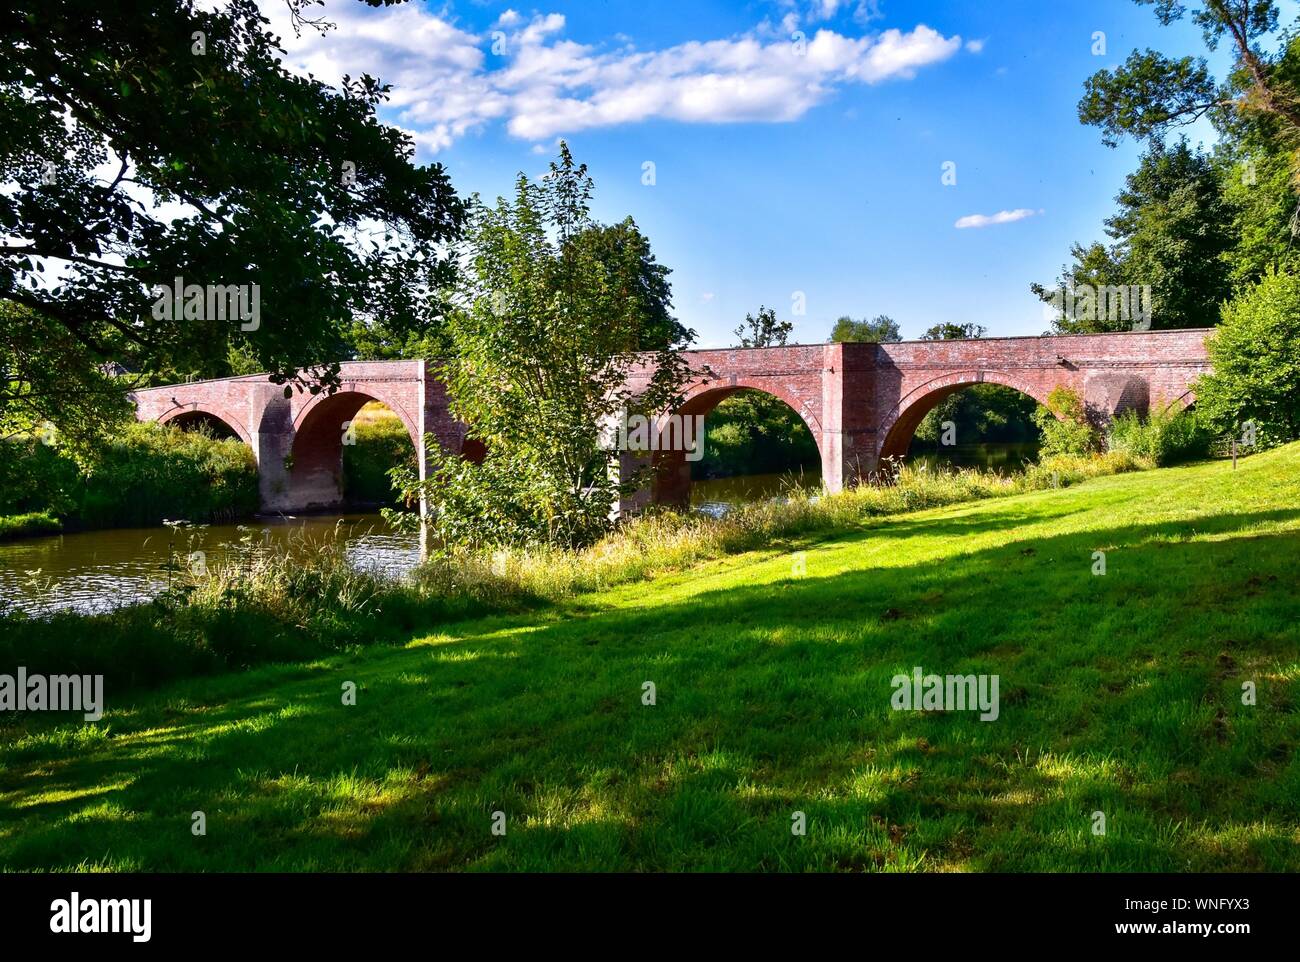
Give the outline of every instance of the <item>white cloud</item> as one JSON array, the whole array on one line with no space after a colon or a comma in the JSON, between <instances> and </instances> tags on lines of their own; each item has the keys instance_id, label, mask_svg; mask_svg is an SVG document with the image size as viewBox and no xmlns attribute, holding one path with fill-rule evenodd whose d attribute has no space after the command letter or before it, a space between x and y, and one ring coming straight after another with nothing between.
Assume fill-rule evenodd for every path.
<instances>
[{"instance_id":1,"label":"white cloud","mask_svg":"<svg viewBox=\"0 0 1300 962\"><path fill-rule=\"evenodd\" d=\"M982 228L994 225L1015 222L1044 212L1041 209L1037 211L1025 208L1012 210L1003 210L991 215L977 214L963 216L956 221L954 226L959 229L974 228Z\"/></svg>"},{"instance_id":2,"label":"white cloud","mask_svg":"<svg viewBox=\"0 0 1300 962\"><path fill-rule=\"evenodd\" d=\"M864 23L881 18L880 0L810 0L806 0L802 5L806 17L812 21L832 19L852 8L852 17L855 22ZM794 0L784 0L783 6L799 6Z\"/></svg>"},{"instance_id":3,"label":"white cloud","mask_svg":"<svg viewBox=\"0 0 1300 962\"><path fill-rule=\"evenodd\" d=\"M965 47L970 53L978 54L982 52L985 46L986 41L982 39L972 39L965 42Z\"/></svg>"},{"instance_id":4,"label":"white cloud","mask_svg":"<svg viewBox=\"0 0 1300 962\"><path fill-rule=\"evenodd\" d=\"M920 68L946 60L961 50L961 37L946 37L924 24L855 38L820 28L801 47L763 30L727 39L687 42L658 50L606 49L565 39L563 14L540 14L527 19L512 9L498 16L495 27L506 34L503 50L490 35L478 36L417 4L371 9L363 5L327 0L325 17L339 26L323 36L310 29L296 38L280 5L267 0L266 14L288 50L287 66L336 84L344 73L376 75L394 86L389 105L422 150L432 154L493 122L504 122L510 135L537 142L583 130L660 119L691 123L778 122L797 120L844 86L911 78ZM828 15L847 5L821 0L818 10Z\"/></svg>"},{"instance_id":5,"label":"white cloud","mask_svg":"<svg viewBox=\"0 0 1300 962\"><path fill-rule=\"evenodd\" d=\"M708 303L713 301L716 296L714 292L704 292L701 296L701 301L704 303Z\"/></svg>"}]
</instances>

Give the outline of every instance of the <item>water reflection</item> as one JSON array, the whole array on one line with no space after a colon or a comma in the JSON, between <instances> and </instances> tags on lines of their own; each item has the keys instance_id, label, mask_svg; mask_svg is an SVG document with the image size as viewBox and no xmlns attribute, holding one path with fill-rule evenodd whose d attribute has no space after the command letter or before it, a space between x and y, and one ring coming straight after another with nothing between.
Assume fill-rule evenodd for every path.
<instances>
[{"instance_id":1,"label":"water reflection","mask_svg":"<svg viewBox=\"0 0 1300 962\"><path fill-rule=\"evenodd\" d=\"M801 489L810 493L821 491L821 476L819 471L807 471L799 473L783 473L761 474L724 478L693 480L691 488L691 509L719 518L737 505L787 497L792 491Z\"/></svg>"},{"instance_id":2,"label":"water reflection","mask_svg":"<svg viewBox=\"0 0 1300 962\"><path fill-rule=\"evenodd\" d=\"M1038 459L1040 445L1036 442L1017 443L970 444L922 449L914 445L905 460L907 464L918 467L925 466L932 470L946 468L977 468L1005 475L1019 472Z\"/></svg>"}]
</instances>

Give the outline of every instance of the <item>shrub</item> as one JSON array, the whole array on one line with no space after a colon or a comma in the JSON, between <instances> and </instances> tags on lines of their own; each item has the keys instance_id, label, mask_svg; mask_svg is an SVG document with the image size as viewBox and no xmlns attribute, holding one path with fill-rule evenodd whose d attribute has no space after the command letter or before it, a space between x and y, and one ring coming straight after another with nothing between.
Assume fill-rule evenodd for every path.
<instances>
[{"instance_id":1,"label":"shrub","mask_svg":"<svg viewBox=\"0 0 1300 962\"><path fill-rule=\"evenodd\" d=\"M41 511L14 515L0 516L0 540L24 537L42 534L55 533L62 529L62 523L48 511Z\"/></svg>"},{"instance_id":2,"label":"shrub","mask_svg":"<svg viewBox=\"0 0 1300 962\"><path fill-rule=\"evenodd\" d=\"M1260 281L1224 306L1219 327L1206 344L1213 370L1196 381L1197 410L1205 425L1217 433L1238 434L1246 423L1253 422L1256 446L1265 447L1300 438L1300 276L1270 270Z\"/></svg>"},{"instance_id":3,"label":"shrub","mask_svg":"<svg viewBox=\"0 0 1300 962\"><path fill-rule=\"evenodd\" d=\"M1113 420L1108 438L1108 446L1111 451L1123 451L1150 460L1159 467L1207 456L1212 436L1200 426L1194 411L1175 410L1163 404L1154 405L1148 417L1143 418L1135 411L1124 412Z\"/></svg>"},{"instance_id":4,"label":"shrub","mask_svg":"<svg viewBox=\"0 0 1300 962\"><path fill-rule=\"evenodd\" d=\"M99 452L84 480L84 489L74 513L80 523L89 527L126 527L155 525L165 519L184 519L194 522L231 520L254 513L259 505L256 464L250 447L235 439L217 440L202 430L187 431L146 423L128 425Z\"/></svg>"},{"instance_id":5,"label":"shrub","mask_svg":"<svg viewBox=\"0 0 1300 962\"><path fill-rule=\"evenodd\" d=\"M43 443L35 437L19 437L0 442L0 514L13 515L48 512L56 516L67 516L75 507L81 479L78 468L72 459L60 455L56 448Z\"/></svg>"},{"instance_id":6,"label":"shrub","mask_svg":"<svg viewBox=\"0 0 1300 962\"><path fill-rule=\"evenodd\" d=\"M1042 433L1042 441L1040 452L1045 458L1060 455L1081 456L1096 452L1099 448L1097 435L1087 415L1086 406L1076 391L1059 385L1050 392L1046 406L1036 409L1032 417Z\"/></svg>"}]
</instances>

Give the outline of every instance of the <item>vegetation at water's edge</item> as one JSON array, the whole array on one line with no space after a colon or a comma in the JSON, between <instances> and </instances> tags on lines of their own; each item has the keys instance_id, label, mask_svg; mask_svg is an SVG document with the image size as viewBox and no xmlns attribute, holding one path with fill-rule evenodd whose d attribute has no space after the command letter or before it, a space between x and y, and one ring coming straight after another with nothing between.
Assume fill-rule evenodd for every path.
<instances>
[{"instance_id":1,"label":"vegetation at water's edge","mask_svg":"<svg viewBox=\"0 0 1300 962\"><path fill-rule=\"evenodd\" d=\"M183 563L188 548L178 540L174 589L152 602L91 616L63 612L35 618L19 613L0 616L0 665L24 664L30 671L101 673L119 690L154 685L169 679L249 667L262 662L299 659L377 642L407 639L413 631L472 615L552 604L582 592L596 591L684 569L703 561L769 546L774 540L851 529L865 519L960 502L1070 485L1088 478L1150 466L1128 455L1119 453L1089 458L1062 458L1036 465L1024 474L1008 477L971 470L939 474L902 466L893 484L865 485L819 499L797 493L788 501L748 505L719 519L661 511L640 516L587 549L547 548L448 552L421 568L411 583L396 583L350 568L338 540L305 541L286 552L264 549L249 540L236 562L214 566L198 578Z\"/></svg>"},{"instance_id":2,"label":"vegetation at water's edge","mask_svg":"<svg viewBox=\"0 0 1300 962\"><path fill-rule=\"evenodd\" d=\"M253 514L259 506L256 463L248 446L236 440L218 440L198 431L187 432L154 424L131 423L120 426L88 459L80 463L57 448L32 438L4 441L0 463L0 517L46 514L73 528L148 527L179 518L197 523L233 520Z\"/></svg>"},{"instance_id":3,"label":"vegetation at water's edge","mask_svg":"<svg viewBox=\"0 0 1300 962\"><path fill-rule=\"evenodd\" d=\"M1094 480L1081 486L844 525L822 540L780 534L754 552L522 614L449 624L402 647L381 646L218 678L185 682L128 703L110 684L103 722L21 717L0 740L0 867L12 870L477 870L1294 871L1300 868L1300 714L1296 710L1299 639L1290 571L1300 563L1300 445L1248 458L1234 471L1222 462ZM1000 717L984 723L969 712L891 711L891 677L920 665L926 672L998 675ZM209 814L203 844L179 844L196 809ZM488 831L495 810L509 820L504 838ZM807 835L791 834L792 812L806 813ZM656 704L642 704L644 681L656 683ZM356 684L355 707L341 701L345 682ZM1106 835L1094 835L1095 811L1106 815ZM1095 552L1106 552L1106 575L1097 576ZM882 491L861 498L909 498Z\"/></svg>"},{"instance_id":4,"label":"vegetation at water's edge","mask_svg":"<svg viewBox=\"0 0 1300 962\"><path fill-rule=\"evenodd\" d=\"M0 540L10 539L58 532L63 529L61 521L48 511L35 511L18 514L0 515Z\"/></svg>"}]
</instances>

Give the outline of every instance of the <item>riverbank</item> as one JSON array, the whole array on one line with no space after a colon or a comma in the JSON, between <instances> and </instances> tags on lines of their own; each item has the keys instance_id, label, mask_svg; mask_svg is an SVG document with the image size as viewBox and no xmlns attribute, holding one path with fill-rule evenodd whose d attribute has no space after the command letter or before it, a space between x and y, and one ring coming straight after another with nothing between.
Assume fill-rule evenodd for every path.
<instances>
[{"instance_id":1,"label":"riverbank","mask_svg":"<svg viewBox=\"0 0 1300 962\"><path fill-rule=\"evenodd\" d=\"M420 563L419 534L395 530L377 513L350 513L326 515L258 516L243 524L104 529L72 532L0 542L0 610L42 618L58 611L88 615L146 602L164 592L182 570L188 584L191 567L220 565L244 552L243 543L251 532L262 550L286 550L300 546L307 552L312 542L327 537L338 541L351 566L399 578Z\"/></svg>"},{"instance_id":2,"label":"riverbank","mask_svg":"<svg viewBox=\"0 0 1300 962\"><path fill-rule=\"evenodd\" d=\"M0 866L6 869L201 870L685 870L1298 871L1300 772L1292 749L1300 740L1294 578L1300 550L1300 444L1245 459L1102 477L1062 490L1042 490L892 516L864 516L829 533L801 535L607 589L574 593L541 609L475 618L410 633L401 646L358 645L336 654L180 683L132 699L106 685L107 714L99 724L12 716L0 748ZM988 723L967 712L893 711L891 678L914 670L1000 677L1000 715ZM207 836L190 836L191 812L207 813ZM791 834L792 813L805 813L807 835ZM495 811L504 812L507 835L490 832Z\"/></svg>"},{"instance_id":3,"label":"riverbank","mask_svg":"<svg viewBox=\"0 0 1300 962\"><path fill-rule=\"evenodd\" d=\"M156 525L173 518L202 523L248 518L259 508L256 462L247 444L153 424L128 423L103 442L92 457L79 461L57 447L33 439L4 441L0 469L0 538L23 537L52 530L79 530ZM32 520L44 516L48 522Z\"/></svg>"},{"instance_id":4,"label":"riverbank","mask_svg":"<svg viewBox=\"0 0 1300 962\"><path fill-rule=\"evenodd\" d=\"M173 679L240 669L271 661L299 659L406 637L452 619L541 608L583 593L650 579L706 561L797 539L854 529L867 519L937 506L1073 484L1088 478L1142 468L1143 462L1115 453L1091 458L1057 458L1011 478L974 471L939 473L902 467L893 485L866 485L821 498L795 492L785 501L750 504L721 518L661 511L642 515L587 550L509 551L441 557L400 583L349 564L344 540L335 529L302 534L301 543L268 547L255 529L243 530L238 541L196 568L191 557L206 544L200 531L178 528L167 535L166 589L149 602L89 616L63 610L33 618L17 612L0 615L0 665L22 662L32 671L60 672L60 665L75 664L80 672L103 674L117 691L153 686Z\"/></svg>"}]
</instances>

